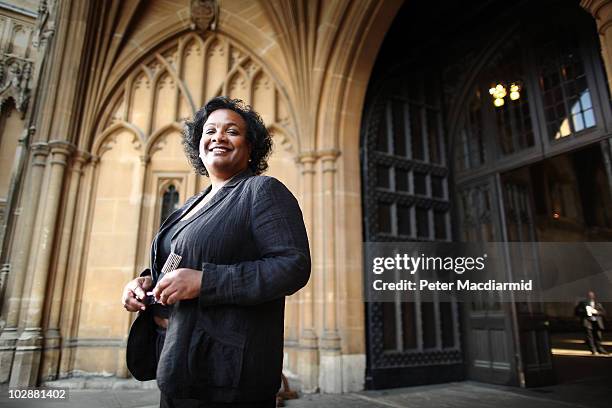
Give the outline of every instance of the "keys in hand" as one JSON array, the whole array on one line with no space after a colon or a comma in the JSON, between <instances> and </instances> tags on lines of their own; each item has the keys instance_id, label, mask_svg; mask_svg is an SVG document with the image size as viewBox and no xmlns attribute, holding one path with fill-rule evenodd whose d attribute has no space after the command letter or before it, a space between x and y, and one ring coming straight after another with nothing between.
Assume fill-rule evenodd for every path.
<instances>
[{"instance_id":1,"label":"keys in hand","mask_svg":"<svg viewBox=\"0 0 612 408\"><path fill-rule=\"evenodd\" d=\"M163 266L160 274L158 278L158 282L167 273L177 269L183 257L173 252L171 252L165 262ZM159 303L158 299L155 298L153 291L148 291L150 292L146 292L146 297L142 300L145 305L149 305Z\"/></svg>"}]
</instances>

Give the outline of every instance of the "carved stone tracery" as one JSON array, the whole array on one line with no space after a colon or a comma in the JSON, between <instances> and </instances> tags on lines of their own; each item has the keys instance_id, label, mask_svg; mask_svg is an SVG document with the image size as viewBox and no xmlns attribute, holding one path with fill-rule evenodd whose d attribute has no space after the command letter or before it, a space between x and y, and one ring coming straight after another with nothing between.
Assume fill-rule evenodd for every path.
<instances>
[{"instance_id":1,"label":"carved stone tracery","mask_svg":"<svg viewBox=\"0 0 612 408\"><path fill-rule=\"evenodd\" d=\"M286 152L295 152L299 150L288 104L275 80L256 59L249 55L238 45L222 34L209 32L201 37L189 33L162 44L155 52L141 60L125 78L115 94L110 99L97 129L98 138L105 138L110 128L116 126L129 127L141 133L145 145L146 154L153 154L151 142L153 136L168 126L174 126L178 129L182 128L181 122L194 114L197 109L213 96L222 95L243 99L245 103L252 105L263 117L275 140ZM203 78L196 72L204 72ZM207 72L215 72L214 77Z\"/></svg>"},{"instance_id":2,"label":"carved stone tracery","mask_svg":"<svg viewBox=\"0 0 612 408\"><path fill-rule=\"evenodd\" d=\"M55 32L54 12L56 8L55 0L41 0L39 5L35 31L35 36L33 40L33 47L40 48L46 46Z\"/></svg>"},{"instance_id":3,"label":"carved stone tracery","mask_svg":"<svg viewBox=\"0 0 612 408\"><path fill-rule=\"evenodd\" d=\"M0 106L3 107L8 100L12 98L14 100L16 109L22 113L26 112L30 96L30 82L32 75L32 62L28 60L17 57L9 56L4 55L0 62Z\"/></svg>"}]
</instances>

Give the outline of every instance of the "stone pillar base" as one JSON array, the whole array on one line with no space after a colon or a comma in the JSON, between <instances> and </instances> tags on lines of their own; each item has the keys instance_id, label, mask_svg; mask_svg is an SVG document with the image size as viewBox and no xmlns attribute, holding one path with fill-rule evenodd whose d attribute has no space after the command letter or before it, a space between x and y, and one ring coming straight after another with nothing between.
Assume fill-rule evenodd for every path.
<instances>
[{"instance_id":1,"label":"stone pillar base","mask_svg":"<svg viewBox=\"0 0 612 408\"><path fill-rule=\"evenodd\" d=\"M297 373L298 349L298 342L294 340L285 340L284 345L283 370L288 371L292 373Z\"/></svg>"},{"instance_id":2,"label":"stone pillar base","mask_svg":"<svg viewBox=\"0 0 612 408\"><path fill-rule=\"evenodd\" d=\"M322 349L320 352L319 381L320 392L325 393L342 393L342 356L340 350L330 350Z\"/></svg>"},{"instance_id":3,"label":"stone pillar base","mask_svg":"<svg viewBox=\"0 0 612 408\"><path fill-rule=\"evenodd\" d=\"M0 336L0 383L6 383L9 381L15 353L16 344L19 336L16 328L5 328Z\"/></svg>"},{"instance_id":4,"label":"stone pillar base","mask_svg":"<svg viewBox=\"0 0 612 408\"><path fill-rule=\"evenodd\" d=\"M11 375L9 387L31 387L37 385L38 373L40 365L41 354L43 338L40 329L25 329L17 341L15 355Z\"/></svg>"},{"instance_id":5,"label":"stone pillar base","mask_svg":"<svg viewBox=\"0 0 612 408\"><path fill-rule=\"evenodd\" d=\"M44 347L42 352L41 371L40 381L52 381L57 379L60 355L61 339L59 331L56 329L51 330L47 330L44 339Z\"/></svg>"},{"instance_id":6,"label":"stone pillar base","mask_svg":"<svg viewBox=\"0 0 612 408\"><path fill-rule=\"evenodd\" d=\"M336 331L324 332L320 340L319 388L322 393L342 393L342 365L341 340Z\"/></svg>"},{"instance_id":7,"label":"stone pillar base","mask_svg":"<svg viewBox=\"0 0 612 408\"><path fill-rule=\"evenodd\" d=\"M306 393L313 393L319 391L319 385L318 381L319 373L319 360L318 343L316 335L311 331L303 333L300 339L297 360L297 373L299 374L302 384L302 391Z\"/></svg>"},{"instance_id":8,"label":"stone pillar base","mask_svg":"<svg viewBox=\"0 0 612 408\"><path fill-rule=\"evenodd\" d=\"M70 338L63 338L60 353L60 363L58 375L58 379L70 377L74 366L75 348L74 346L73 348L74 340Z\"/></svg>"}]
</instances>

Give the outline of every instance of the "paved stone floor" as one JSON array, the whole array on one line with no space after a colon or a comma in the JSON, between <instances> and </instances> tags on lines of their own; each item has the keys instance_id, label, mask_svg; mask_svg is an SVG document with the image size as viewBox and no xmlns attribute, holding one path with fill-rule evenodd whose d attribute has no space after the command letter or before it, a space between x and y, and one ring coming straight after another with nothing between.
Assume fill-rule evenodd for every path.
<instances>
[{"instance_id":1,"label":"paved stone floor","mask_svg":"<svg viewBox=\"0 0 612 408\"><path fill-rule=\"evenodd\" d=\"M296 400L287 401L286 408L368 408L513 408L612 408L612 357L594 356L585 351L584 344L577 333L573 336L553 337L553 358L558 384L553 386L524 389L483 384L469 381L377 391L368 391L339 395L311 394L302 396ZM6 387L0 386L0 408L157 408L159 403L159 394L155 382L140 383L133 380L122 380L94 378L78 378L53 382L47 386L70 388L69 399L65 401L37 400L9 400ZM612 342L605 342L611 350Z\"/></svg>"},{"instance_id":2,"label":"paved stone floor","mask_svg":"<svg viewBox=\"0 0 612 408\"><path fill-rule=\"evenodd\" d=\"M609 408L612 397L612 383L591 379L587 381L526 390L510 387L491 386L472 382L462 382L378 391L369 391L339 395L324 395L318 394L304 395L299 399L286 402L286 408L344 407L365 408L369 407L376 408L390 407L399 408L482 408L588 408ZM55 401L9 400L5 389L0 397L0 407L33 408L53 408L57 407L78 408L153 408L158 406L159 394L157 390L151 389L76 389L71 390L67 401L59 402Z\"/></svg>"},{"instance_id":3,"label":"paved stone floor","mask_svg":"<svg viewBox=\"0 0 612 408\"><path fill-rule=\"evenodd\" d=\"M308 407L347 407L364 408L368 407L421 408L482 408L587 408L609 408L612 397L612 384L600 384L594 388L592 383L587 385L583 384L569 385L524 390L516 388L492 386L471 382L455 383L406 388L382 391L372 391L335 396L317 395L305 396L298 400L288 402L287 408ZM598 388L599 392L594 390Z\"/></svg>"}]
</instances>

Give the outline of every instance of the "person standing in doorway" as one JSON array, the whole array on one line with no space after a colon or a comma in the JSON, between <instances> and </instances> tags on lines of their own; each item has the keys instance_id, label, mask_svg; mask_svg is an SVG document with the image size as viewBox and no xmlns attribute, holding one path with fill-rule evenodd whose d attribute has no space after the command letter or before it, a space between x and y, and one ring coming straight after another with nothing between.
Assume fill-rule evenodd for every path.
<instances>
[{"instance_id":1,"label":"person standing in doorway","mask_svg":"<svg viewBox=\"0 0 612 408\"><path fill-rule=\"evenodd\" d=\"M587 299L578 303L575 310L576 315L580 318L583 327L585 331L586 343L592 354L609 354L602 344L602 333L605 328L604 318L606 313L601 303L597 302L595 294L593 291L589 291L587 295Z\"/></svg>"}]
</instances>

